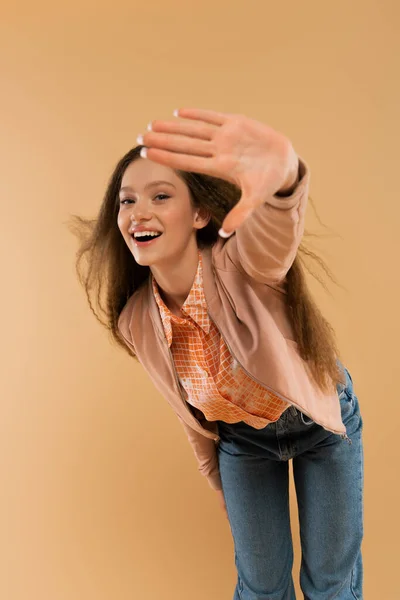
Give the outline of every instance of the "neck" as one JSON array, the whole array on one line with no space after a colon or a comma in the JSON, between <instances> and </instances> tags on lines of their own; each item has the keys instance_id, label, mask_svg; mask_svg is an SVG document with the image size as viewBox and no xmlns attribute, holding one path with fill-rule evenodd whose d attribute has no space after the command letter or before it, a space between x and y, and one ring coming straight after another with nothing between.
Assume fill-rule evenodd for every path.
<instances>
[{"instance_id":1,"label":"neck","mask_svg":"<svg viewBox=\"0 0 400 600\"><path fill-rule=\"evenodd\" d=\"M196 240L191 244L181 254L176 261L171 262L169 257L169 264L157 265L152 266L151 270L160 290L160 294L167 307L173 312L178 313L187 298L192 287L198 266L198 250Z\"/></svg>"}]
</instances>

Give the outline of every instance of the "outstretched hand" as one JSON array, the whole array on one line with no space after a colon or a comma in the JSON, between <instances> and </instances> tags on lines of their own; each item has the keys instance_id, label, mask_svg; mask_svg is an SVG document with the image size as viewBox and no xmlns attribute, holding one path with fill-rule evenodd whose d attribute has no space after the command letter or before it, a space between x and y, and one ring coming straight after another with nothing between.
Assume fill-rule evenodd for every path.
<instances>
[{"instance_id":1,"label":"outstretched hand","mask_svg":"<svg viewBox=\"0 0 400 600\"><path fill-rule=\"evenodd\" d=\"M209 110L183 108L173 114L188 120L180 121L176 120L170 121L155 120L151 122L151 130L139 138L141 144L145 145L148 159L171 168L206 174L226 180L237 185L243 191L240 200L225 217L222 227L227 236L220 232L224 238L232 234L256 208L265 202L265 198L289 187L296 179L299 164L298 157L289 139L281 133L262 123L243 115L223 113Z\"/></svg>"}]
</instances>

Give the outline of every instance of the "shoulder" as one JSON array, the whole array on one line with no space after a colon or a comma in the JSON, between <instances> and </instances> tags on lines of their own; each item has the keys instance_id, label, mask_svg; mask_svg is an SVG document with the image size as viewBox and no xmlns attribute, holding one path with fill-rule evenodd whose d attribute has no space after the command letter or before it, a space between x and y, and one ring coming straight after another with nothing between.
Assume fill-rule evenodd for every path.
<instances>
[{"instance_id":1,"label":"shoulder","mask_svg":"<svg viewBox=\"0 0 400 600\"><path fill-rule=\"evenodd\" d=\"M129 298L119 314L118 321L118 328L125 337L129 334L130 325L134 311L143 308L148 304L148 299L147 301L149 290L150 280L146 280Z\"/></svg>"}]
</instances>

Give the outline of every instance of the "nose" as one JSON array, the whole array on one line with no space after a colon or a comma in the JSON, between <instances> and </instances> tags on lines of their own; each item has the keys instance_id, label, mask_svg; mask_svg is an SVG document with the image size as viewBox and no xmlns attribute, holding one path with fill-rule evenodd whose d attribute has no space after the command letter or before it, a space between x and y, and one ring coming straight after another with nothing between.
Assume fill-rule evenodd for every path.
<instances>
[{"instance_id":1,"label":"nose","mask_svg":"<svg viewBox=\"0 0 400 600\"><path fill-rule=\"evenodd\" d=\"M137 202L132 206L131 215L131 220L137 222L141 220L147 220L151 219L151 213L149 210L148 205L144 202Z\"/></svg>"}]
</instances>

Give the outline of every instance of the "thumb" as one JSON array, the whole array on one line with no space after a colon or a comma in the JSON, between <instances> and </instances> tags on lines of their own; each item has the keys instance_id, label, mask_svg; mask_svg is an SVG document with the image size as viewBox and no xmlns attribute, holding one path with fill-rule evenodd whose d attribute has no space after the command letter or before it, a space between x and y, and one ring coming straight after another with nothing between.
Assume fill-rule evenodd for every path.
<instances>
[{"instance_id":1,"label":"thumb","mask_svg":"<svg viewBox=\"0 0 400 600\"><path fill-rule=\"evenodd\" d=\"M242 197L239 201L226 216L219 231L219 236L226 238L231 236L242 224L245 220L249 217L256 207L256 203L251 201L248 197L244 198Z\"/></svg>"}]
</instances>

